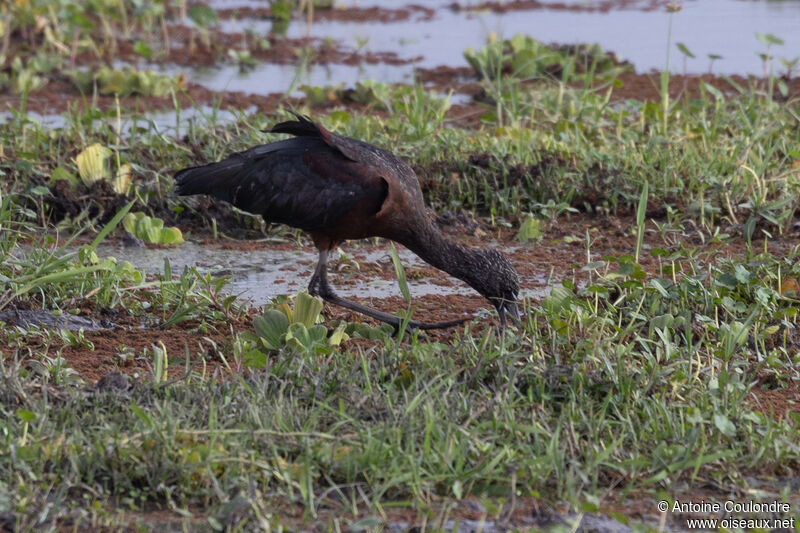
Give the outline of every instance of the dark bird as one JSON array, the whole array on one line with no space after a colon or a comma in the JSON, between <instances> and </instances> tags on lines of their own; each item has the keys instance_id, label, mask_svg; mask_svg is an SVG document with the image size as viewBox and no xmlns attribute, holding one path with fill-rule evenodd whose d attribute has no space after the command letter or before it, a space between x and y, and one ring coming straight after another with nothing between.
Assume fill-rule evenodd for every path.
<instances>
[{"instance_id":1,"label":"dark bird","mask_svg":"<svg viewBox=\"0 0 800 533\"><path fill-rule=\"evenodd\" d=\"M306 118L296 114L297 120L278 123L268 132L292 134L293 138L257 146L208 165L183 169L175 174L178 195L207 194L230 203L242 210L261 215L267 222L282 223L304 230L310 235L319 251L319 261L309 284L309 293L330 302L398 327L403 319L342 298L328 285L326 265L330 251L343 240L382 237L401 243L428 263L464 281L489 300L497 310L501 324L506 325L506 313L516 322L518 318L517 302L519 283L517 272L505 256L495 249L469 249L445 237L427 214L418 180L411 167L393 154L365 142L335 134ZM410 327L421 329L450 327L465 322L467 318L435 323L409 322Z\"/></svg>"}]
</instances>

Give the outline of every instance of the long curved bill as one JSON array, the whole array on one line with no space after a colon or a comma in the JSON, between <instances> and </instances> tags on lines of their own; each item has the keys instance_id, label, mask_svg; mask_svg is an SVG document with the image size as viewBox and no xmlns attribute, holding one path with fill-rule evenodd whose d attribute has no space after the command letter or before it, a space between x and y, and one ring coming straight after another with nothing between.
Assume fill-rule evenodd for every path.
<instances>
[{"instance_id":1,"label":"long curved bill","mask_svg":"<svg viewBox=\"0 0 800 533\"><path fill-rule=\"evenodd\" d=\"M503 301L497 308L499 319L502 327L507 326L506 315L507 313L509 318L516 327L521 327L520 313L517 302L513 301Z\"/></svg>"}]
</instances>

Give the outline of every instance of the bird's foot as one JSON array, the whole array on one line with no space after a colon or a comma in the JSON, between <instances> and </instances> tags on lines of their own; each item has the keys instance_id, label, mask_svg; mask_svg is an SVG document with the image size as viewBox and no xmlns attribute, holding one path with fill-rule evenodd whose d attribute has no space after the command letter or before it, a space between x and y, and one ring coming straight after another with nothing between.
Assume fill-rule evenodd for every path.
<instances>
[{"instance_id":1,"label":"bird's foot","mask_svg":"<svg viewBox=\"0 0 800 533\"><path fill-rule=\"evenodd\" d=\"M320 288L320 281L319 277L315 273L312 277L307 288L308 292L311 296L320 297L325 298L321 293Z\"/></svg>"}]
</instances>

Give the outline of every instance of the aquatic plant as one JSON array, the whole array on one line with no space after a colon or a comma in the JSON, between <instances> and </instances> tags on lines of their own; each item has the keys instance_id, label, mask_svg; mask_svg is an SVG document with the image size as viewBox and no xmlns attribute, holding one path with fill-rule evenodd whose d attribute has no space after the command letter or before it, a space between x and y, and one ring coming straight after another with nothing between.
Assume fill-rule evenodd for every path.
<instances>
[{"instance_id":1,"label":"aquatic plant","mask_svg":"<svg viewBox=\"0 0 800 533\"><path fill-rule=\"evenodd\" d=\"M528 80L536 78L554 78L566 83L585 77L604 80L614 78L617 73L630 67L620 65L598 45L548 46L531 37L521 34L517 34L509 40L498 40L493 34L485 47L477 51L470 48L464 51L464 57L477 73L484 79L493 80L509 75Z\"/></svg>"},{"instance_id":2,"label":"aquatic plant","mask_svg":"<svg viewBox=\"0 0 800 533\"><path fill-rule=\"evenodd\" d=\"M125 229L138 238L148 243L174 245L180 244L184 242L181 231L176 227L165 227L162 219L155 217L150 217L141 212L136 212L127 214L122 222Z\"/></svg>"},{"instance_id":3,"label":"aquatic plant","mask_svg":"<svg viewBox=\"0 0 800 533\"><path fill-rule=\"evenodd\" d=\"M279 304L276 308L268 309L261 315L256 317L253 323L255 331L262 345L269 350L277 350L285 347L304 352L319 353L327 351L330 346L337 346L349 337L344 332L346 324L341 324L329 337L327 328L323 325L316 323L324 306L321 300L303 291L295 295L293 308L286 303Z\"/></svg>"},{"instance_id":4,"label":"aquatic plant","mask_svg":"<svg viewBox=\"0 0 800 533\"><path fill-rule=\"evenodd\" d=\"M109 95L117 95L123 97L138 95L147 96L164 97L179 89L184 85L186 79L181 75L170 76L151 71L142 71L130 66L126 66L121 69L114 68L102 65L97 71L71 71L69 75L80 90L86 93L90 93L96 84L100 94Z\"/></svg>"},{"instance_id":5,"label":"aquatic plant","mask_svg":"<svg viewBox=\"0 0 800 533\"><path fill-rule=\"evenodd\" d=\"M112 171L111 160L115 152L109 148L98 143L94 143L78 154L75 158L80 180L87 187L99 181L109 181L117 194L126 194L131 184L131 165L127 163L122 164L117 153L116 171ZM51 176L51 182L66 178L74 188L76 184L73 175L61 167L57 167Z\"/></svg>"}]
</instances>

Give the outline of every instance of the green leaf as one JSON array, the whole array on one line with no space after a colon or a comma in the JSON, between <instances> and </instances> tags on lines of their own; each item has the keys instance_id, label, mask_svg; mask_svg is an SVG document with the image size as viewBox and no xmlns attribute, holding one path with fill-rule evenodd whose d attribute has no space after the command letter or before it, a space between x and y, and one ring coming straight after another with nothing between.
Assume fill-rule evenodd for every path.
<instances>
[{"instance_id":1,"label":"green leaf","mask_svg":"<svg viewBox=\"0 0 800 533\"><path fill-rule=\"evenodd\" d=\"M95 143L85 149L75 157L75 161L78 168L80 177L84 184L88 186L97 181L110 179L111 173L108 163L109 159L113 153L110 149L98 143Z\"/></svg>"},{"instance_id":2,"label":"green leaf","mask_svg":"<svg viewBox=\"0 0 800 533\"><path fill-rule=\"evenodd\" d=\"M383 339L392 334L391 326L387 325L389 329L387 331L381 328L376 328L363 324L351 324L352 329L351 333L353 337L375 340Z\"/></svg>"},{"instance_id":3,"label":"green leaf","mask_svg":"<svg viewBox=\"0 0 800 533\"><path fill-rule=\"evenodd\" d=\"M573 295L572 291L561 285L557 285L552 287L550 295L544 299L542 306L550 315L558 315L561 311L567 307Z\"/></svg>"},{"instance_id":4,"label":"green leaf","mask_svg":"<svg viewBox=\"0 0 800 533\"><path fill-rule=\"evenodd\" d=\"M277 0L270 3L271 16L273 20L285 21L289 21L291 18L292 3L287 0Z\"/></svg>"},{"instance_id":5,"label":"green leaf","mask_svg":"<svg viewBox=\"0 0 800 533\"><path fill-rule=\"evenodd\" d=\"M138 214L136 222L135 231L135 235L141 239L148 240L148 233L149 223L150 217L143 214Z\"/></svg>"},{"instance_id":6,"label":"green leaf","mask_svg":"<svg viewBox=\"0 0 800 533\"><path fill-rule=\"evenodd\" d=\"M453 494L457 500L458 500L462 499L463 495L463 485L461 481L457 480L453 482L452 486L452 490Z\"/></svg>"},{"instance_id":7,"label":"green leaf","mask_svg":"<svg viewBox=\"0 0 800 533\"><path fill-rule=\"evenodd\" d=\"M151 427L153 424L152 418L140 407L138 405L131 403L130 406L131 409L136 416L146 424Z\"/></svg>"},{"instance_id":8,"label":"green leaf","mask_svg":"<svg viewBox=\"0 0 800 533\"><path fill-rule=\"evenodd\" d=\"M137 41L133 47L133 51L138 54L148 59L152 58L152 48L148 44L143 41Z\"/></svg>"},{"instance_id":9,"label":"green leaf","mask_svg":"<svg viewBox=\"0 0 800 533\"><path fill-rule=\"evenodd\" d=\"M672 327L675 322L675 318L672 314L666 313L668 314L657 315L650 319L649 324L650 329L653 330L657 328L664 330Z\"/></svg>"},{"instance_id":10,"label":"green leaf","mask_svg":"<svg viewBox=\"0 0 800 533\"><path fill-rule=\"evenodd\" d=\"M323 324L315 325L308 329L309 337L311 343L310 347L316 344L325 344L326 342L328 330Z\"/></svg>"},{"instance_id":11,"label":"green leaf","mask_svg":"<svg viewBox=\"0 0 800 533\"><path fill-rule=\"evenodd\" d=\"M543 235L542 228L542 224L541 220L529 216L520 227L518 234L518 239L521 243L525 243L530 240L536 241L541 240Z\"/></svg>"},{"instance_id":12,"label":"green leaf","mask_svg":"<svg viewBox=\"0 0 800 533\"><path fill-rule=\"evenodd\" d=\"M53 283L57 283L75 280L77 278L92 272L103 270L113 270L115 267L114 259L107 257L104 261L98 264L85 267L78 267L58 272L54 272L34 279L24 286L18 289L14 293L14 297L17 297L28 292L37 287L41 287ZM17 281L21 281L18 277Z\"/></svg>"},{"instance_id":13,"label":"green leaf","mask_svg":"<svg viewBox=\"0 0 800 533\"><path fill-rule=\"evenodd\" d=\"M176 227L172 227L168 228L163 228L161 231L161 235L160 242L163 244L180 244L184 242L181 231Z\"/></svg>"},{"instance_id":14,"label":"green leaf","mask_svg":"<svg viewBox=\"0 0 800 533\"><path fill-rule=\"evenodd\" d=\"M259 350L249 350L242 355L242 362L246 367L253 368L266 368L267 355Z\"/></svg>"},{"instance_id":15,"label":"green leaf","mask_svg":"<svg viewBox=\"0 0 800 533\"><path fill-rule=\"evenodd\" d=\"M349 339L349 337L345 331L348 324L345 322L343 322L337 326L328 339L328 345L332 346L336 346L340 345L342 341L345 341Z\"/></svg>"},{"instance_id":16,"label":"green leaf","mask_svg":"<svg viewBox=\"0 0 800 533\"><path fill-rule=\"evenodd\" d=\"M684 43L676 43L677 48L686 56L690 58L695 58L695 56L688 48Z\"/></svg>"},{"instance_id":17,"label":"green leaf","mask_svg":"<svg viewBox=\"0 0 800 533\"><path fill-rule=\"evenodd\" d=\"M257 334L265 343L270 349L279 349L283 344L283 336L288 331L289 325L289 321L285 314L273 309L271 309L254 319L254 328Z\"/></svg>"},{"instance_id":18,"label":"green leaf","mask_svg":"<svg viewBox=\"0 0 800 533\"><path fill-rule=\"evenodd\" d=\"M312 345L312 339L307 327L303 323L295 322L290 325L286 335L286 339L287 345L293 346L294 348L302 350L308 350Z\"/></svg>"},{"instance_id":19,"label":"green leaf","mask_svg":"<svg viewBox=\"0 0 800 533\"><path fill-rule=\"evenodd\" d=\"M383 530L385 524L384 520L379 517L370 516L358 520L350 524L347 529L351 532L356 532L378 530Z\"/></svg>"},{"instance_id":20,"label":"green leaf","mask_svg":"<svg viewBox=\"0 0 800 533\"><path fill-rule=\"evenodd\" d=\"M778 79L777 82L777 87L780 93L783 97L788 97L789 90L787 85L785 81L782 79Z\"/></svg>"},{"instance_id":21,"label":"green leaf","mask_svg":"<svg viewBox=\"0 0 800 533\"><path fill-rule=\"evenodd\" d=\"M323 304L321 300L305 292L302 292L297 295L294 308L293 319L293 323L301 323L308 328L313 327L323 308Z\"/></svg>"},{"instance_id":22,"label":"green leaf","mask_svg":"<svg viewBox=\"0 0 800 533\"><path fill-rule=\"evenodd\" d=\"M723 273L718 276L716 281L721 285L730 289L735 289L738 284L738 281L736 277L727 273Z\"/></svg>"},{"instance_id":23,"label":"green leaf","mask_svg":"<svg viewBox=\"0 0 800 533\"><path fill-rule=\"evenodd\" d=\"M147 225L145 233L146 237L144 240L151 243L159 243L161 235L160 229L152 226L151 225Z\"/></svg>"},{"instance_id":24,"label":"green leaf","mask_svg":"<svg viewBox=\"0 0 800 533\"><path fill-rule=\"evenodd\" d=\"M393 243L391 245L391 256L396 275L398 279L398 283L402 294L407 304L410 304L411 300L410 292L408 286L404 269Z\"/></svg>"},{"instance_id":25,"label":"green leaf","mask_svg":"<svg viewBox=\"0 0 800 533\"><path fill-rule=\"evenodd\" d=\"M63 167L59 166L51 172L50 180L49 182L52 187L56 182L60 180L66 180L70 185L70 187L74 189L78 185L79 181L76 176L67 170Z\"/></svg>"},{"instance_id":26,"label":"green leaf","mask_svg":"<svg viewBox=\"0 0 800 533\"><path fill-rule=\"evenodd\" d=\"M764 33L756 32L756 36L759 41L768 46L773 45L783 45L784 41L778 37L772 34L768 33Z\"/></svg>"},{"instance_id":27,"label":"green leaf","mask_svg":"<svg viewBox=\"0 0 800 533\"><path fill-rule=\"evenodd\" d=\"M715 426L719 429L720 432L727 436L732 437L736 435L736 429L733 423L724 415L718 413L713 416Z\"/></svg>"},{"instance_id":28,"label":"green leaf","mask_svg":"<svg viewBox=\"0 0 800 533\"><path fill-rule=\"evenodd\" d=\"M124 217L122 222L125 229L130 233L134 235L136 234L136 224L138 219L135 214L129 213Z\"/></svg>"},{"instance_id":29,"label":"green leaf","mask_svg":"<svg viewBox=\"0 0 800 533\"><path fill-rule=\"evenodd\" d=\"M670 295L663 285L661 281L657 279L652 279L649 281L649 285L654 288L659 292L662 297L666 298L670 298Z\"/></svg>"},{"instance_id":30,"label":"green leaf","mask_svg":"<svg viewBox=\"0 0 800 533\"><path fill-rule=\"evenodd\" d=\"M97 247L105 238L109 234L115 229L122 219L124 225L124 218L136 200L134 199L120 209L115 215L103 228L98 234L89 246L89 247L93 252Z\"/></svg>"},{"instance_id":31,"label":"green leaf","mask_svg":"<svg viewBox=\"0 0 800 533\"><path fill-rule=\"evenodd\" d=\"M716 88L711 85L701 81L701 86L705 88L711 94L715 97L715 99L721 102L725 99L723 94L720 90Z\"/></svg>"},{"instance_id":32,"label":"green leaf","mask_svg":"<svg viewBox=\"0 0 800 533\"><path fill-rule=\"evenodd\" d=\"M641 226L644 224L645 220L649 187L648 182L644 182L640 196L638 205L637 210L637 226Z\"/></svg>"},{"instance_id":33,"label":"green leaf","mask_svg":"<svg viewBox=\"0 0 800 533\"><path fill-rule=\"evenodd\" d=\"M188 11L188 16L194 23L203 28L206 28L212 25L218 21L218 17L215 10L207 5L203 4L193 4Z\"/></svg>"},{"instance_id":34,"label":"green leaf","mask_svg":"<svg viewBox=\"0 0 800 533\"><path fill-rule=\"evenodd\" d=\"M737 281L744 284L749 282L751 278L750 272L742 265L736 265L734 269L734 275Z\"/></svg>"},{"instance_id":35,"label":"green leaf","mask_svg":"<svg viewBox=\"0 0 800 533\"><path fill-rule=\"evenodd\" d=\"M25 409L16 409L16 417L25 422L30 423L34 422L36 419L36 414L29 410Z\"/></svg>"},{"instance_id":36,"label":"green leaf","mask_svg":"<svg viewBox=\"0 0 800 533\"><path fill-rule=\"evenodd\" d=\"M336 110L331 112L330 119L334 124L339 125L343 125L349 123L351 120L351 115L346 111L340 110Z\"/></svg>"}]
</instances>

